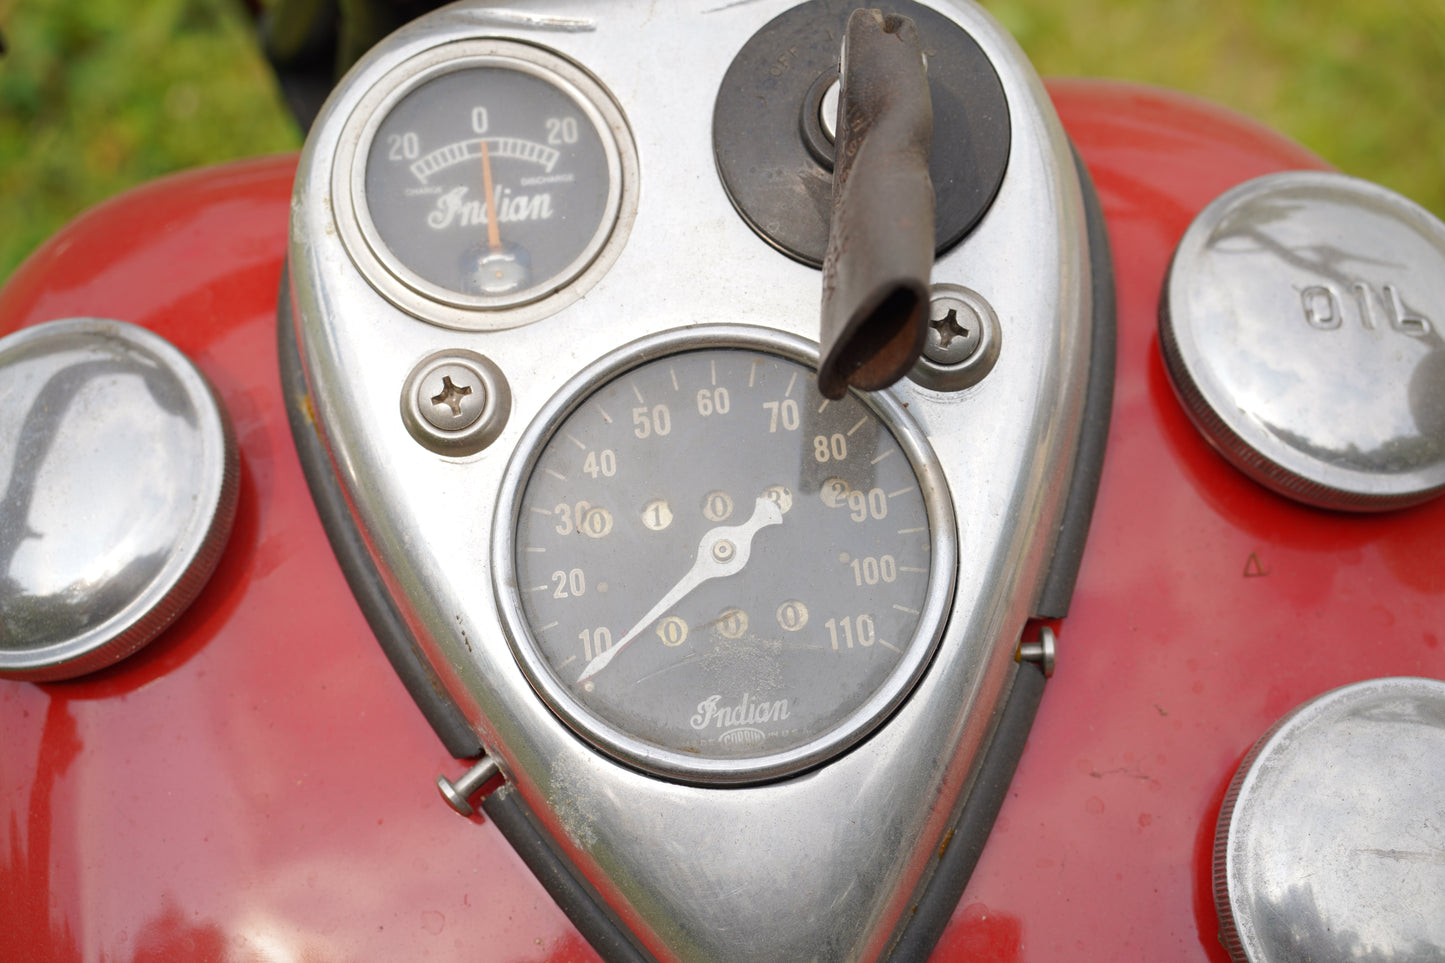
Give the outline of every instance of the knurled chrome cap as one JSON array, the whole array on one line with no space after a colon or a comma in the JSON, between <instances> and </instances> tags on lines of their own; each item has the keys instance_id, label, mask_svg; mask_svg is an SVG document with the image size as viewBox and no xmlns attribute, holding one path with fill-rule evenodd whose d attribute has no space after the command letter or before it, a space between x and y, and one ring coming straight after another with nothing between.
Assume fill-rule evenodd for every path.
<instances>
[{"instance_id":1,"label":"knurled chrome cap","mask_svg":"<svg viewBox=\"0 0 1445 963\"><path fill-rule=\"evenodd\" d=\"M196 367L166 340L138 326L111 320L72 318L21 330L0 340L0 678L40 681L70 678L110 665L144 646L190 604L215 568L234 518L238 486L238 462L234 436L217 397Z\"/></svg>"},{"instance_id":2,"label":"knurled chrome cap","mask_svg":"<svg viewBox=\"0 0 1445 963\"><path fill-rule=\"evenodd\" d=\"M1213 866L1213 886L1221 939L1234 960L1243 963L1369 960L1445 960L1445 705L1445 682L1418 678L1386 678L1354 684L1324 694L1289 713L1258 741L1241 765L1227 793L1217 828Z\"/></svg>"},{"instance_id":3,"label":"knurled chrome cap","mask_svg":"<svg viewBox=\"0 0 1445 963\"><path fill-rule=\"evenodd\" d=\"M1263 176L1224 193L1201 212L1179 243L1160 304L1160 344L1171 379L1195 426L1237 467L1267 487L1310 505L1371 512L1419 503L1445 490L1445 230L1445 224L1415 203L1372 183L1334 173L1297 171Z\"/></svg>"}]
</instances>

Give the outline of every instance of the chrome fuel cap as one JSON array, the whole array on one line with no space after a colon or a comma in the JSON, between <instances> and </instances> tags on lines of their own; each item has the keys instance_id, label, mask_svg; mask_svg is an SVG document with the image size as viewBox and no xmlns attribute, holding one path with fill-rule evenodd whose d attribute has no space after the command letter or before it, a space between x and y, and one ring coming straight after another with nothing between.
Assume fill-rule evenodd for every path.
<instances>
[{"instance_id":1,"label":"chrome fuel cap","mask_svg":"<svg viewBox=\"0 0 1445 963\"><path fill-rule=\"evenodd\" d=\"M69 678L107 666L145 645L190 604L216 565L234 516L238 486L237 455L233 435L220 404L201 373L170 343L143 328L115 321L75 317L25 329L0 339L0 638L0 677L37 681Z\"/></svg>"},{"instance_id":2,"label":"chrome fuel cap","mask_svg":"<svg viewBox=\"0 0 1445 963\"><path fill-rule=\"evenodd\" d=\"M1360 511L1386 510L1423 501L1445 489L1445 261L1445 224L1413 202L1374 184L1335 173L1298 171L1264 176L1226 192L1202 211L1181 240L1169 273L1160 312L1160 344L1173 384L1197 428L1239 469L1274 491L1319 507Z\"/></svg>"},{"instance_id":3,"label":"chrome fuel cap","mask_svg":"<svg viewBox=\"0 0 1445 963\"><path fill-rule=\"evenodd\" d=\"M1221 938L1234 960L1261 963L1314 960L1445 960L1445 765L1445 682L1416 678L1388 678L1353 684L1327 693L1294 710L1261 738L1244 760L1226 796L1216 834L1213 875Z\"/></svg>"}]
</instances>

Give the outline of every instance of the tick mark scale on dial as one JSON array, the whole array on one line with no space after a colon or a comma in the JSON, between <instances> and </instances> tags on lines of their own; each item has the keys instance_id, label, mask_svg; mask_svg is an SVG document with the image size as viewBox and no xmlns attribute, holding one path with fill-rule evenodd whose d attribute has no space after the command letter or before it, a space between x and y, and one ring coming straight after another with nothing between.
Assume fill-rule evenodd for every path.
<instances>
[{"instance_id":1,"label":"tick mark scale on dial","mask_svg":"<svg viewBox=\"0 0 1445 963\"><path fill-rule=\"evenodd\" d=\"M556 627L560 624L560 621L554 621L550 623L539 627L539 631L546 631Z\"/></svg>"},{"instance_id":2,"label":"tick mark scale on dial","mask_svg":"<svg viewBox=\"0 0 1445 963\"><path fill-rule=\"evenodd\" d=\"M858 420L845 434L850 437L870 419L865 415Z\"/></svg>"},{"instance_id":3,"label":"tick mark scale on dial","mask_svg":"<svg viewBox=\"0 0 1445 963\"><path fill-rule=\"evenodd\" d=\"M890 449L871 460L870 464L875 465L893 454L893 450Z\"/></svg>"},{"instance_id":4,"label":"tick mark scale on dial","mask_svg":"<svg viewBox=\"0 0 1445 963\"><path fill-rule=\"evenodd\" d=\"M816 413L820 414L827 408L830 403L830 399L825 398L816 410Z\"/></svg>"},{"instance_id":5,"label":"tick mark scale on dial","mask_svg":"<svg viewBox=\"0 0 1445 963\"><path fill-rule=\"evenodd\" d=\"M546 473L555 478L562 481L568 481L567 476L564 475L549 467L544 469Z\"/></svg>"},{"instance_id":6,"label":"tick mark scale on dial","mask_svg":"<svg viewBox=\"0 0 1445 963\"><path fill-rule=\"evenodd\" d=\"M926 526L906 529L898 530L897 534L913 534L927 531Z\"/></svg>"},{"instance_id":7,"label":"tick mark scale on dial","mask_svg":"<svg viewBox=\"0 0 1445 963\"><path fill-rule=\"evenodd\" d=\"M529 546L525 548L525 552L534 553L545 553L546 549L542 547L537 547Z\"/></svg>"},{"instance_id":8,"label":"tick mark scale on dial","mask_svg":"<svg viewBox=\"0 0 1445 963\"><path fill-rule=\"evenodd\" d=\"M915 490L913 486L909 486L894 492L888 493L887 498L894 498L907 493L911 492Z\"/></svg>"},{"instance_id":9,"label":"tick mark scale on dial","mask_svg":"<svg viewBox=\"0 0 1445 963\"><path fill-rule=\"evenodd\" d=\"M785 398L790 396L799 374L794 370L785 390ZM824 406L828 403L825 399ZM818 411L822 411L821 407Z\"/></svg>"},{"instance_id":10,"label":"tick mark scale on dial","mask_svg":"<svg viewBox=\"0 0 1445 963\"><path fill-rule=\"evenodd\" d=\"M928 574L926 569L904 566L899 566L899 571L904 573L915 574Z\"/></svg>"},{"instance_id":11,"label":"tick mark scale on dial","mask_svg":"<svg viewBox=\"0 0 1445 963\"><path fill-rule=\"evenodd\" d=\"M534 586L526 590L530 593L540 591L544 591L550 588L550 585L546 584Z\"/></svg>"},{"instance_id":12,"label":"tick mark scale on dial","mask_svg":"<svg viewBox=\"0 0 1445 963\"><path fill-rule=\"evenodd\" d=\"M559 151L534 142L518 138L502 138L492 137L461 141L435 149L410 165L409 170L421 184L426 184L428 179L437 172L479 157L488 149L493 156L526 161L536 164L550 173L561 156Z\"/></svg>"},{"instance_id":13,"label":"tick mark scale on dial","mask_svg":"<svg viewBox=\"0 0 1445 963\"><path fill-rule=\"evenodd\" d=\"M553 514L551 510L529 505L529 511L549 516Z\"/></svg>"},{"instance_id":14,"label":"tick mark scale on dial","mask_svg":"<svg viewBox=\"0 0 1445 963\"><path fill-rule=\"evenodd\" d=\"M609 413L599 404L595 406L605 422L611 424L613 420Z\"/></svg>"},{"instance_id":15,"label":"tick mark scale on dial","mask_svg":"<svg viewBox=\"0 0 1445 963\"><path fill-rule=\"evenodd\" d=\"M891 607L895 609L911 615L916 615L920 614L918 610L914 609L895 603Z\"/></svg>"},{"instance_id":16,"label":"tick mark scale on dial","mask_svg":"<svg viewBox=\"0 0 1445 963\"><path fill-rule=\"evenodd\" d=\"M902 650L885 640L881 639L876 639L877 643L893 652L901 654Z\"/></svg>"},{"instance_id":17,"label":"tick mark scale on dial","mask_svg":"<svg viewBox=\"0 0 1445 963\"><path fill-rule=\"evenodd\" d=\"M569 433L564 436L580 449L586 451L587 449L587 445Z\"/></svg>"},{"instance_id":18,"label":"tick mark scale on dial","mask_svg":"<svg viewBox=\"0 0 1445 963\"><path fill-rule=\"evenodd\" d=\"M645 405L646 402L635 382L632 386L634 394L639 404Z\"/></svg>"},{"instance_id":19,"label":"tick mark scale on dial","mask_svg":"<svg viewBox=\"0 0 1445 963\"><path fill-rule=\"evenodd\" d=\"M669 371L673 388L675 392L680 390L676 373L674 369L670 367Z\"/></svg>"},{"instance_id":20,"label":"tick mark scale on dial","mask_svg":"<svg viewBox=\"0 0 1445 963\"><path fill-rule=\"evenodd\" d=\"M716 368L716 361L710 361L710 371L711 385L715 387L717 383Z\"/></svg>"}]
</instances>

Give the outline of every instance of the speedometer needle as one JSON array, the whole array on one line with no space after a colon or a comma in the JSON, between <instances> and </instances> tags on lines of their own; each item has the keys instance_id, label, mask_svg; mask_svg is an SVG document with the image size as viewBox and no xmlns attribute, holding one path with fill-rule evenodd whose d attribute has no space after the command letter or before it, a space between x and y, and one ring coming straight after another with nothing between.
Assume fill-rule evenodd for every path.
<instances>
[{"instance_id":1,"label":"speedometer needle","mask_svg":"<svg viewBox=\"0 0 1445 963\"><path fill-rule=\"evenodd\" d=\"M502 252L502 244L497 214L495 208L494 187L488 147L485 140L480 140L487 229L489 250L494 253Z\"/></svg>"},{"instance_id":2,"label":"speedometer needle","mask_svg":"<svg viewBox=\"0 0 1445 963\"><path fill-rule=\"evenodd\" d=\"M777 502L767 497L758 497L752 517L742 525L714 527L702 536L692 568L614 645L589 661L578 679L578 684L584 683L599 673L626 646L642 634L649 626L700 585L709 580L735 574L743 569L750 557L752 539L760 529L783 522L782 511Z\"/></svg>"}]
</instances>

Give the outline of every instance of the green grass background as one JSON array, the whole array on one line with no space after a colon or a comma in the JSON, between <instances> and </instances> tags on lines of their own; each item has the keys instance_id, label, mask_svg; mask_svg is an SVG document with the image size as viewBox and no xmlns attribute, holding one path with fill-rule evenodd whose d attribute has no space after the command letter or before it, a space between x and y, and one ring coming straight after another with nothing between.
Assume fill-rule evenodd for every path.
<instances>
[{"instance_id":1,"label":"green grass background","mask_svg":"<svg viewBox=\"0 0 1445 963\"><path fill-rule=\"evenodd\" d=\"M27 253L81 210L134 184L177 169L299 147L299 135L286 114L237 0L0 0L0 32L9 48L0 62L0 280L8 276ZM1156 0L987 0L986 6L1016 35L1044 75L1116 77L1177 88L1231 106L1294 137L1348 173L1378 181L1445 215L1445 0Z\"/></svg>"}]
</instances>

